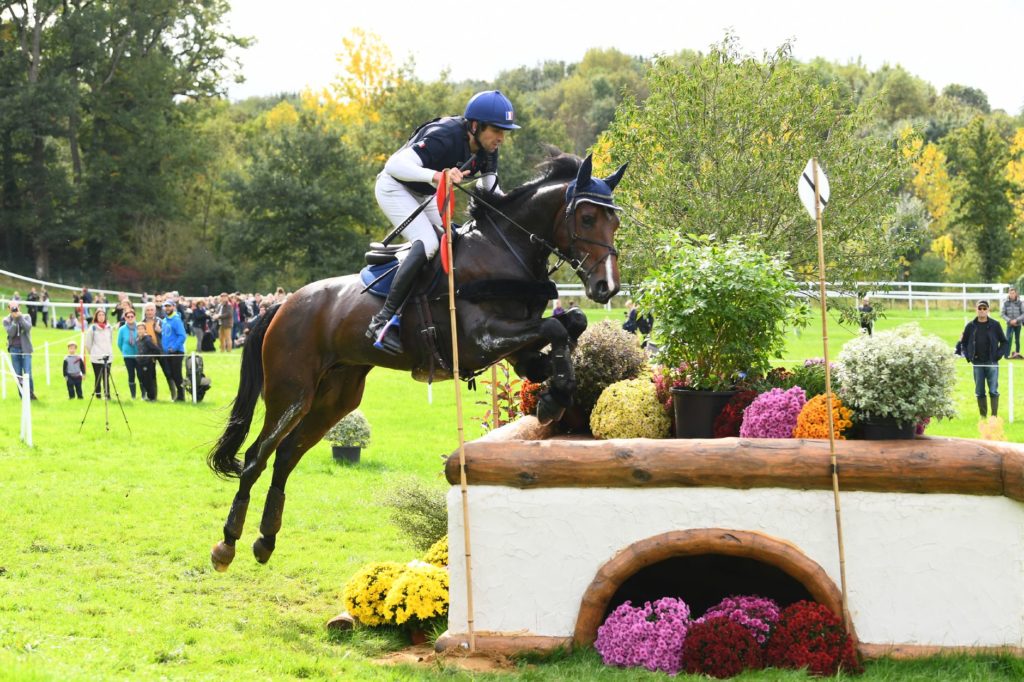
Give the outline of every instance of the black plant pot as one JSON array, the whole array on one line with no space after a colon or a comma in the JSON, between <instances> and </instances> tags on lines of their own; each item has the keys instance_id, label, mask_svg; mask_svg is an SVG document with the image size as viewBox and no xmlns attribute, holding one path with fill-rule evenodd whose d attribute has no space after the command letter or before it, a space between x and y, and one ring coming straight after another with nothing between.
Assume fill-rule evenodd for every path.
<instances>
[{"instance_id":1,"label":"black plant pot","mask_svg":"<svg viewBox=\"0 0 1024 682\"><path fill-rule=\"evenodd\" d=\"M339 463L352 464L358 463L360 459L360 454L361 448L357 446L344 446L332 445L332 452L334 460Z\"/></svg>"},{"instance_id":2,"label":"black plant pot","mask_svg":"<svg viewBox=\"0 0 1024 682\"><path fill-rule=\"evenodd\" d=\"M884 440L913 439L916 434L916 425L912 422L901 424L891 418L878 418L872 421L863 421L860 425L860 433L864 440Z\"/></svg>"},{"instance_id":3,"label":"black plant pot","mask_svg":"<svg viewBox=\"0 0 1024 682\"><path fill-rule=\"evenodd\" d=\"M736 391L703 391L675 388L671 388L675 421L675 428L676 438L712 438L714 421L731 398L735 395Z\"/></svg>"}]
</instances>

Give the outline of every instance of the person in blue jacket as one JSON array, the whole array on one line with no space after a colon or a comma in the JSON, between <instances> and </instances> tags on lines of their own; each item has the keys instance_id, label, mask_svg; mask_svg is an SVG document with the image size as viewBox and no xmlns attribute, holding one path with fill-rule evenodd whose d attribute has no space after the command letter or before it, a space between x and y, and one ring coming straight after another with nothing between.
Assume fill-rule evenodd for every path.
<instances>
[{"instance_id":1,"label":"person in blue jacket","mask_svg":"<svg viewBox=\"0 0 1024 682\"><path fill-rule=\"evenodd\" d=\"M173 299L169 298L164 301L163 306L165 315L162 325L162 342L164 355L161 359L161 367L170 388L171 396L174 401L185 401L182 372L186 336L183 322Z\"/></svg>"}]
</instances>

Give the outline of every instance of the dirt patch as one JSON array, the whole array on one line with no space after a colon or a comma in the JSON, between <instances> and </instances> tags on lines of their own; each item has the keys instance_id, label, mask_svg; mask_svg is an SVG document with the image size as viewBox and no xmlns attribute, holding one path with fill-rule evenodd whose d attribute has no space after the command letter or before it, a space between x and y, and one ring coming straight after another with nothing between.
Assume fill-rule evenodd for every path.
<instances>
[{"instance_id":1,"label":"dirt patch","mask_svg":"<svg viewBox=\"0 0 1024 682\"><path fill-rule=\"evenodd\" d=\"M455 651L440 653L436 653L431 645L427 644L410 646L402 650L391 652L372 661L377 664L386 665L441 666L449 666L472 672L499 672L515 670L517 666L511 659L504 655L479 652L471 653L467 651Z\"/></svg>"}]
</instances>

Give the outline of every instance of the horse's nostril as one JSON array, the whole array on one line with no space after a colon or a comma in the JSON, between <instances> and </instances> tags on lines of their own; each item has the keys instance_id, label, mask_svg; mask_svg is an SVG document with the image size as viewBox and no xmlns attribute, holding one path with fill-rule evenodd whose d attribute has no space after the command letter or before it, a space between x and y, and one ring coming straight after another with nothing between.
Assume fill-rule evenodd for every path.
<instances>
[{"instance_id":1,"label":"horse's nostril","mask_svg":"<svg viewBox=\"0 0 1024 682\"><path fill-rule=\"evenodd\" d=\"M609 289L606 281L600 279L595 285L595 294L599 297L608 295Z\"/></svg>"}]
</instances>

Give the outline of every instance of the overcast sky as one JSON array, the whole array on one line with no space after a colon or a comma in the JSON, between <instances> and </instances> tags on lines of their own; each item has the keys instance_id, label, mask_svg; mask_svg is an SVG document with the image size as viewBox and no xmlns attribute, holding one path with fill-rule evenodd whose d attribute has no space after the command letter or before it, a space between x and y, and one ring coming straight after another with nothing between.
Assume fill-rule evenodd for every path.
<instances>
[{"instance_id":1,"label":"overcast sky","mask_svg":"<svg viewBox=\"0 0 1024 682\"><path fill-rule=\"evenodd\" d=\"M895 0L864 0L845 2L702 0L698 2L653 0L610 1L512 0L449 2L382 0L235 0L227 21L234 33L254 37L257 44L241 54L245 83L229 87L232 100L326 85L339 70L335 60L343 36L357 26L381 35L400 63L412 55L420 78L433 81L447 67L451 79L493 79L501 70L553 60L578 62L589 47L613 47L631 55L648 56L687 49L702 50L732 29L746 52L761 53L792 37L797 58L805 61L817 56L840 62L860 60L873 71L884 64L900 64L940 89L951 82L982 88L993 107L1017 114L1024 105L1024 62L1021 35L1024 25L1024 0L937 0L930 2Z\"/></svg>"}]
</instances>

